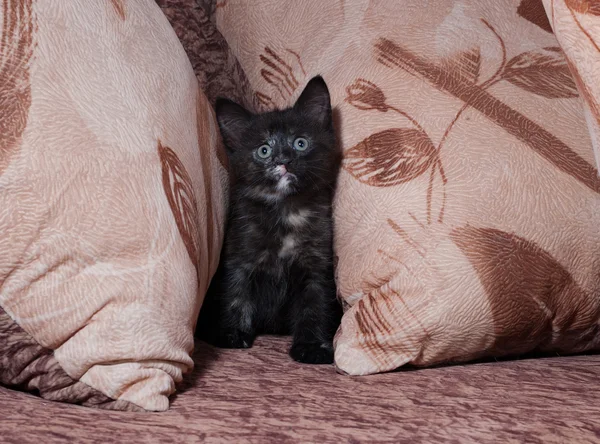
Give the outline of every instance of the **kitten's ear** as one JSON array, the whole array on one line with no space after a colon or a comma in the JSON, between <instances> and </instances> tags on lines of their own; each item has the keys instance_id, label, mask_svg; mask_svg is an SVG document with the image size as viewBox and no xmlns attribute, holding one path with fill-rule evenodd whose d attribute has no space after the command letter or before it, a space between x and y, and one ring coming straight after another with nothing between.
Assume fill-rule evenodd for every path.
<instances>
[{"instance_id":1,"label":"kitten's ear","mask_svg":"<svg viewBox=\"0 0 600 444\"><path fill-rule=\"evenodd\" d=\"M309 81L303 91L294 105L294 109L306 114L312 119L320 122L323 127L328 128L331 126L332 118L332 113L329 90L324 80L321 76L316 76Z\"/></svg>"},{"instance_id":2,"label":"kitten's ear","mask_svg":"<svg viewBox=\"0 0 600 444\"><path fill-rule=\"evenodd\" d=\"M215 108L217 120L225 145L228 149L233 151L239 147L243 132L247 129L251 122L252 114L240 105L230 100L220 98L216 100Z\"/></svg>"}]
</instances>

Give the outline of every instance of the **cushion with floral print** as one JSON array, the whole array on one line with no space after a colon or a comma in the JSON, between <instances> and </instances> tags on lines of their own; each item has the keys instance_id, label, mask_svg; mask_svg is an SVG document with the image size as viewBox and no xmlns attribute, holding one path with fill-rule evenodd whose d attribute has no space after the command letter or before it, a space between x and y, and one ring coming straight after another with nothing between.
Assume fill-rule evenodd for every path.
<instances>
[{"instance_id":1,"label":"cushion with floral print","mask_svg":"<svg viewBox=\"0 0 600 444\"><path fill-rule=\"evenodd\" d=\"M419 0L331 2L316 0L285 2L271 0L219 2L215 21L248 76L256 109L263 110L290 105L311 77L321 73L330 87L344 160L334 208L338 291L347 308L335 342L335 362L344 373L365 374L389 370L408 364L419 366L491 356L512 356L535 351L569 353L597 349L600 339L600 182L593 147L598 147L598 79L598 53L594 51L600 40L595 1L500 0L425 2ZM582 75L576 83L560 45L574 42L558 32L565 26L579 40L564 50Z\"/></svg>"},{"instance_id":2,"label":"cushion with floral print","mask_svg":"<svg viewBox=\"0 0 600 444\"><path fill-rule=\"evenodd\" d=\"M0 384L37 393L47 399L112 409L166 411L176 383L192 368L193 332L203 293L217 264L224 218L226 175L222 154L217 149L218 133L209 104L201 91L181 44L159 7L152 1L6 0L0 4L0 277Z\"/></svg>"}]
</instances>

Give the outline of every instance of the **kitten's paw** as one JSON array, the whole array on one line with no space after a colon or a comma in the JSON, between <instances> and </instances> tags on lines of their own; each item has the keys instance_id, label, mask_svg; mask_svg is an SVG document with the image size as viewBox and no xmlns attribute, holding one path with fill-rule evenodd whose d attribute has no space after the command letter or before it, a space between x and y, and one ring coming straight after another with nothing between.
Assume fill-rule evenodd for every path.
<instances>
[{"instance_id":1,"label":"kitten's paw","mask_svg":"<svg viewBox=\"0 0 600 444\"><path fill-rule=\"evenodd\" d=\"M239 330L229 330L220 333L217 338L214 345L220 348L250 348L252 345L254 340L254 336L250 334L243 332Z\"/></svg>"},{"instance_id":2,"label":"kitten's paw","mask_svg":"<svg viewBox=\"0 0 600 444\"><path fill-rule=\"evenodd\" d=\"M290 355L295 361L310 364L330 364L334 362L334 351L332 345L328 343L314 342L302 342L298 343L294 343L290 350Z\"/></svg>"}]
</instances>

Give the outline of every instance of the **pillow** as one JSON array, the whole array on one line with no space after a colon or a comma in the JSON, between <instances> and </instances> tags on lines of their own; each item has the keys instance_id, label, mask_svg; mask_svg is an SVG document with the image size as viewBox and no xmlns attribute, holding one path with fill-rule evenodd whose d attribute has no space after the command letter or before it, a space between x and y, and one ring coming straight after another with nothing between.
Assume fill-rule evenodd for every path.
<instances>
[{"instance_id":1,"label":"pillow","mask_svg":"<svg viewBox=\"0 0 600 444\"><path fill-rule=\"evenodd\" d=\"M600 70L600 3L590 0L543 0L548 16L552 18L552 25L555 30L558 41L565 52L565 56L582 97L586 121L590 129L592 143L595 153L597 163L600 167L600 84L597 78L597 74Z\"/></svg>"},{"instance_id":2,"label":"pillow","mask_svg":"<svg viewBox=\"0 0 600 444\"><path fill-rule=\"evenodd\" d=\"M199 89L189 61L171 26L155 3L149 0L91 2L80 0L7 0L0 7L0 123L0 318L0 384L38 393L44 398L106 408L165 411L176 384L192 367L193 333L201 301L218 261L224 215L226 174L216 150L218 133L211 108Z\"/></svg>"},{"instance_id":3,"label":"pillow","mask_svg":"<svg viewBox=\"0 0 600 444\"><path fill-rule=\"evenodd\" d=\"M406 364L421 366L493 356L512 356L533 351L569 353L598 349L600 305L600 182L579 91L539 1L444 2L431 7L419 0L354 2L324 2L313 0L293 3L265 0L253 2L226 2L216 11L217 24L249 78L257 108L264 110L291 104L311 76L322 74L330 87L344 159L334 210L338 292L347 308L336 338L335 361L340 370L354 375L391 370Z\"/></svg>"}]
</instances>

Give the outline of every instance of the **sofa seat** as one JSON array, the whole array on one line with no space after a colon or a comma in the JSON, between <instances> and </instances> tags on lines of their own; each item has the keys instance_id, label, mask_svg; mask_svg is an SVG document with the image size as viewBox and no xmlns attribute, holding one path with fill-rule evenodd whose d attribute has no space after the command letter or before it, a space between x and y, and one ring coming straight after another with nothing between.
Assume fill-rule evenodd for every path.
<instances>
[{"instance_id":1,"label":"sofa seat","mask_svg":"<svg viewBox=\"0 0 600 444\"><path fill-rule=\"evenodd\" d=\"M395 372L362 377L353 377L337 374L332 366L312 366L295 363L287 354L289 338L261 337L250 350L219 350L199 342L195 355L196 368L186 379L168 412L154 414L107 411L51 402L26 394L0 388L0 443L120 442L125 443L266 442L378 442L415 443L419 442L590 443L600 441L600 356L555 357L451 366Z\"/></svg>"}]
</instances>

